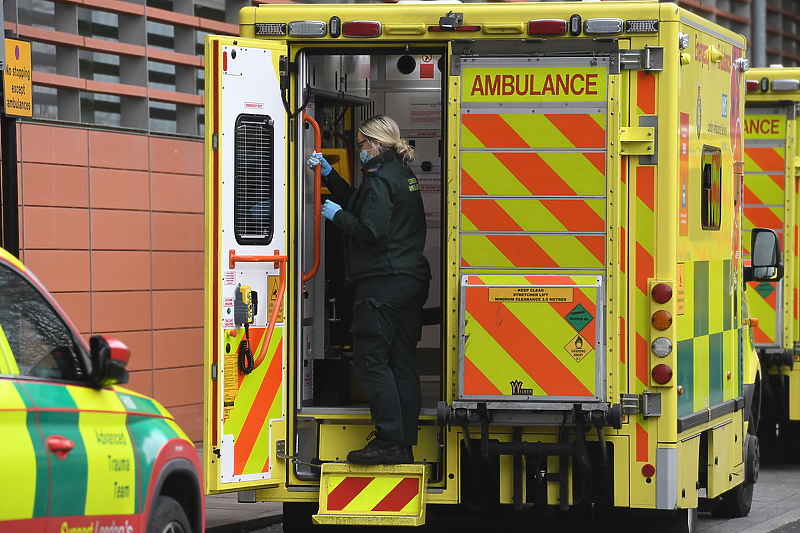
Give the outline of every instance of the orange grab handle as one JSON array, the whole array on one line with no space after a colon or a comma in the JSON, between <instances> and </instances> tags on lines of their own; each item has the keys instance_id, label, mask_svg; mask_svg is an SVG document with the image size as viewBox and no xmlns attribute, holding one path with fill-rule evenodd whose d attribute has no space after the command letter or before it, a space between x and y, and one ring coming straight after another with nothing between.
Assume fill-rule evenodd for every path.
<instances>
[{"instance_id":1,"label":"orange grab handle","mask_svg":"<svg viewBox=\"0 0 800 533\"><path fill-rule=\"evenodd\" d=\"M302 278L303 284L315 276L319 268L320 262L321 219L321 165L318 164L314 170L315 179L314 186L314 202L315 206L314 213L315 220L314 243L314 263L312 269L307 273L304 272ZM315 136L314 151L321 154L321 134L320 129L316 121L304 112L303 117L304 122L308 122L313 127Z\"/></svg>"},{"instance_id":2,"label":"orange grab handle","mask_svg":"<svg viewBox=\"0 0 800 533\"><path fill-rule=\"evenodd\" d=\"M270 256L236 255L234 250L229 250L229 268L234 269L236 262L274 262L279 267L280 283L276 300L269 321L267 331L257 358L254 362L254 370L262 363L265 357L277 319L279 313L281 308L284 295L286 288L286 272L287 256L276 255Z\"/></svg>"}]
</instances>

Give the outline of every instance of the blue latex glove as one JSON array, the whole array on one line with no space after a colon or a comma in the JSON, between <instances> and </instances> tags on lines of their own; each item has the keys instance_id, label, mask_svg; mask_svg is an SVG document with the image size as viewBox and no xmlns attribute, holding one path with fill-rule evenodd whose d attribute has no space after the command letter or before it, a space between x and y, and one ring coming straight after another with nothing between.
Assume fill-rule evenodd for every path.
<instances>
[{"instance_id":1,"label":"blue latex glove","mask_svg":"<svg viewBox=\"0 0 800 533\"><path fill-rule=\"evenodd\" d=\"M314 152L308 160L308 164L309 168L313 170L317 164L321 164L321 176L327 176L331 172L332 168L330 164L326 161L321 153Z\"/></svg>"},{"instance_id":2,"label":"blue latex glove","mask_svg":"<svg viewBox=\"0 0 800 533\"><path fill-rule=\"evenodd\" d=\"M322 215L332 222L337 212L341 210L341 206L335 203L330 200L326 200L322 208Z\"/></svg>"}]
</instances>

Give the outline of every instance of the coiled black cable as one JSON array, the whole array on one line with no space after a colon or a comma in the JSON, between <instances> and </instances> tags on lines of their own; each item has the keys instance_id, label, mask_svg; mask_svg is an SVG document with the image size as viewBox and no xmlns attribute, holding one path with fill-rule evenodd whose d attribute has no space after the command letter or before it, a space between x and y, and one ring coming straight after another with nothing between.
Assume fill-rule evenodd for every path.
<instances>
[{"instance_id":1,"label":"coiled black cable","mask_svg":"<svg viewBox=\"0 0 800 533\"><path fill-rule=\"evenodd\" d=\"M250 347L249 326L247 322L245 322L245 330L246 338L240 343L239 350L239 367L244 374L250 374L254 369L254 357Z\"/></svg>"}]
</instances>

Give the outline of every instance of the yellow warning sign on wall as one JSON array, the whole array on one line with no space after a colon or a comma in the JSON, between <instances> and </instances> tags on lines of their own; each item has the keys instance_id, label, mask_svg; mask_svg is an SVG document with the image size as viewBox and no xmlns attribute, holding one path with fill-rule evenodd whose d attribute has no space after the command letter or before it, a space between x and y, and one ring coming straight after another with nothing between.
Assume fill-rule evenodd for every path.
<instances>
[{"instance_id":1,"label":"yellow warning sign on wall","mask_svg":"<svg viewBox=\"0 0 800 533\"><path fill-rule=\"evenodd\" d=\"M528 302L532 303L541 302L572 302L574 289L561 287L512 287L508 288L489 288L489 302Z\"/></svg>"},{"instance_id":2,"label":"yellow warning sign on wall","mask_svg":"<svg viewBox=\"0 0 800 533\"><path fill-rule=\"evenodd\" d=\"M267 276L268 304L267 321L272 316L272 312L277 298L280 286L280 281L279 276ZM276 322L282 322L283 320L282 305L277 316Z\"/></svg>"},{"instance_id":3,"label":"yellow warning sign on wall","mask_svg":"<svg viewBox=\"0 0 800 533\"><path fill-rule=\"evenodd\" d=\"M31 43L13 39L5 38L5 47L6 68L4 76L4 107L6 115L22 117L32 117L32 79L31 56Z\"/></svg>"}]
</instances>

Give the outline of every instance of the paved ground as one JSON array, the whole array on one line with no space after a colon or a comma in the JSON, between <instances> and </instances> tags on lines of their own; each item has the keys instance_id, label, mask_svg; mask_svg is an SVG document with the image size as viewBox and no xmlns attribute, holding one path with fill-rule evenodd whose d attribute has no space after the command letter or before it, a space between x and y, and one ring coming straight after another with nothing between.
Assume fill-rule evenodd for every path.
<instances>
[{"instance_id":1,"label":"paved ground","mask_svg":"<svg viewBox=\"0 0 800 533\"><path fill-rule=\"evenodd\" d=\"M722 519L713 517L710 513L700 513L698 520L699 533L800 533L800 465L790 465L782 463L762 464L760 479L755 488L753 506L748 517L736 519ZM206 509L207 533L282 533L282 503L238 503L238 493L231 494L211 495L206 497ZM416 531L435 531L440 533L445 530L468 531L497 531L499 523L477 517L443 520L430 517L427 527ZM648 523L649 519L638 515L632 522L630 531L640 532L643 524ZM649 523L648 530L660 529ZM463 528L456 524L463 520ZM557 530L562 530L564 524L560 524ZM627 530L622 527L614 531ZM545 526L541 530L551 529Z\"/></svg>"}]
</instances>

